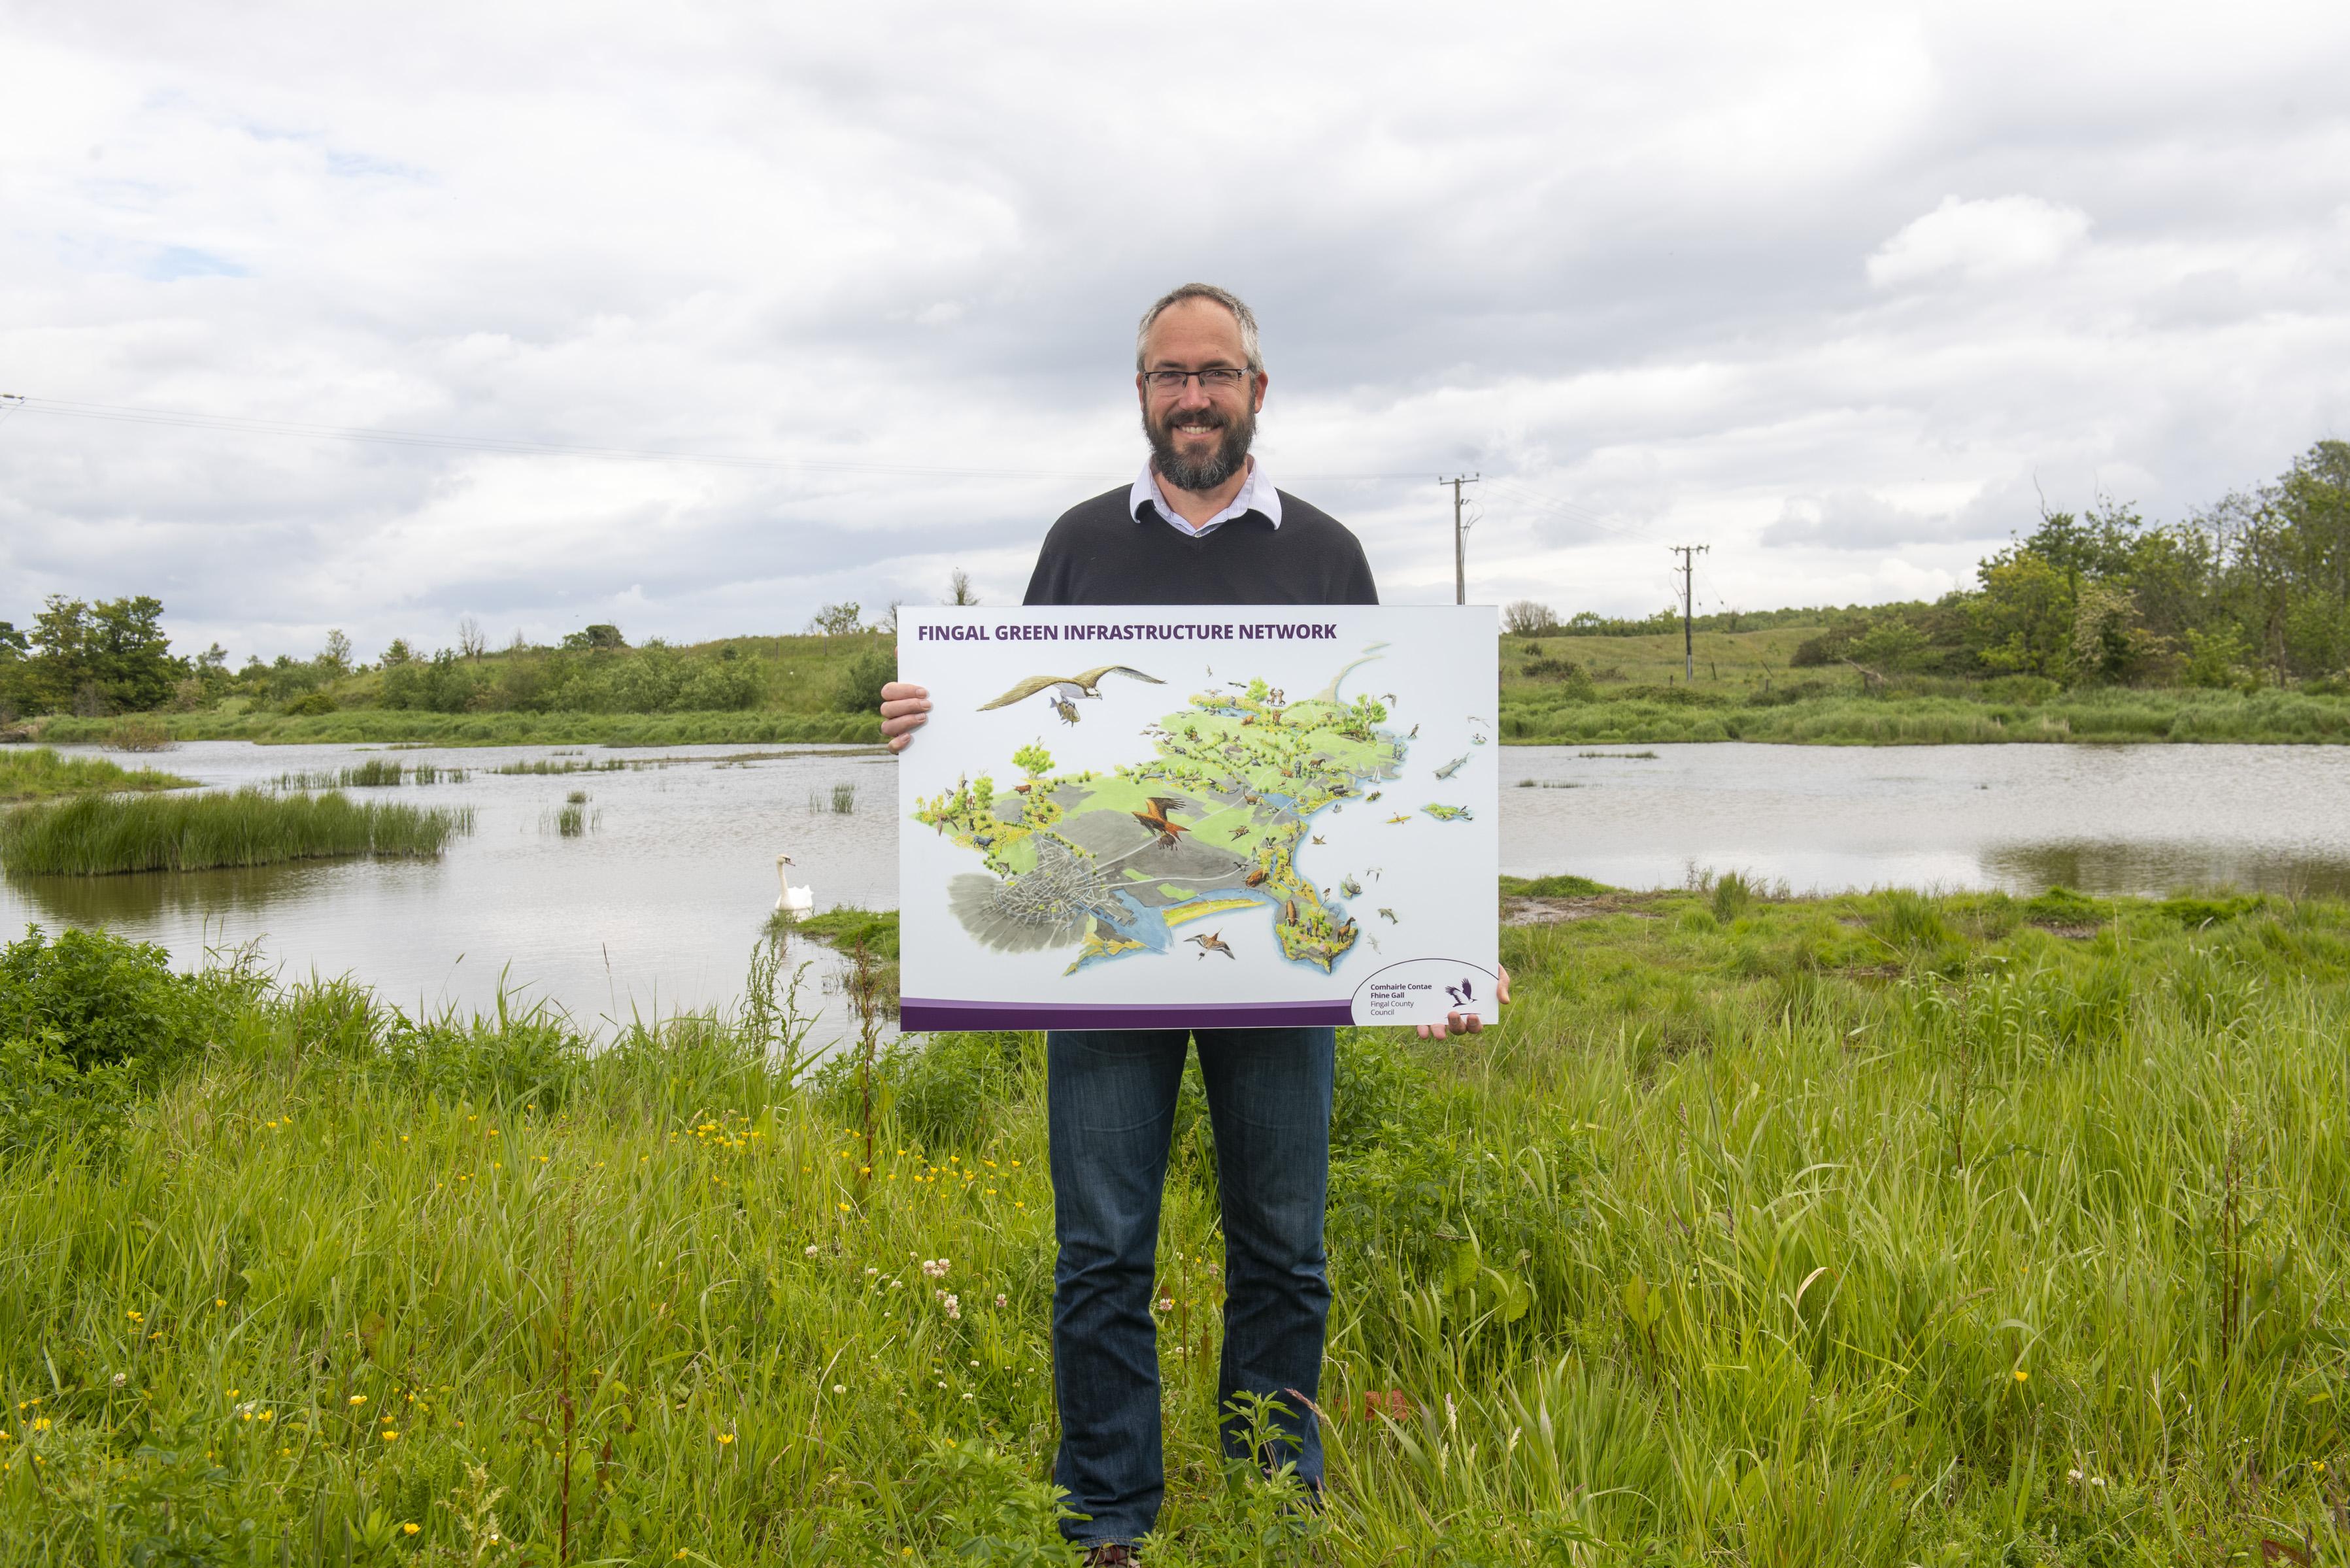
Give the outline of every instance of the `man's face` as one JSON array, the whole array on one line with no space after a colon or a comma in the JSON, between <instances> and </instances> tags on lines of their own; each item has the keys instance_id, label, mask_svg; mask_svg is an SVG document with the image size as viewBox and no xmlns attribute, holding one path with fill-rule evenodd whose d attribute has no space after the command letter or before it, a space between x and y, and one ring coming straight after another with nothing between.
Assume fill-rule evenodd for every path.
<instances>
[{"instance_id":1,"label":"man's face","mask_svg":"<svg viewBox=\"0 0 2350 1568\"><path fill-rule=\"evenodd\" d=\"M1170 390L1154 388L1143 374L1136 378L1143 421L1158 474L1177 488L1193 492L1212 492L1243 469L1253 438L1255 412L1262 408L1268 377L1246 374L1230 389L1216 389L1196 377ZM1238 324L1232 313L1211 299L1183 299L1159 315L1145 336L1144 370L1245 369L1247 362Z\"/></svg>"}]
</instances>

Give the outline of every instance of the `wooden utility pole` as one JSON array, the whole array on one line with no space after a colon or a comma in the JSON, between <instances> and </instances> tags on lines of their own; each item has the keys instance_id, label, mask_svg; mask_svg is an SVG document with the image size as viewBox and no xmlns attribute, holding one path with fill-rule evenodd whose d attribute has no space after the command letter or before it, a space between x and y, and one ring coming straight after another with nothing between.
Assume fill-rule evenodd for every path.
<instances>
[{"instance_id":1,"label":"wooden utility pole","mask_svg":"<svg viewBox=\"0 0 2350 1568\"><path fill-rule=\"evenodd\" d=\"M1709 545L1685 545L1668 546L1669 552L1679 554L1681 560L1679 571L1683 577L1685 668L1685 682L1693 683L1692 579L1693 568L1693 554L1707 552Z\"/></svg>"},{"instance_id":2,"label":"wooden utility pole","mask_svg":"<svg viewBox=\"0 0 2350 1568\"><path fill-rule=\"evenodd\" d=\"M1481 473L1439 480L1440 485L1450 485L1453 493L1454 532L1456 578L1456 604L1465 605L1465 535L1467 524L1464 521L1463 486L1479 481Z\"/></svg>"}]
</instances>

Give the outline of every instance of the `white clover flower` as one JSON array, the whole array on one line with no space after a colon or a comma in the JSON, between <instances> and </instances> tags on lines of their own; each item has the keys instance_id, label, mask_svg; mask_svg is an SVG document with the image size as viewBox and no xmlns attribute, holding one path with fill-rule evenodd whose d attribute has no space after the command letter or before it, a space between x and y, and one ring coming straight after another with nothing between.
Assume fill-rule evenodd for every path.
<instances>
[{"instance_id":1,"label":"white clover flower","mask_svg":"<svg viewBox=\"0 0 2350 1568\"><path fill-rule=\"evenodd\" d=\"M934 1280L943 1278L950 1270L950 1262L948 1259L942 1257L933 1260L923 1260L920 1264L921 1271L925 1276Z\"/></svg>"},{"instance_id":2,"label":"white clover flower","mask_svg":"<svg viewBox=\"0 0 2350 1568\"><path fill-rule=\"evenodd\" d=\"M811 1243L805 1248L805 1256L813 1257L817 1255L819 1248L816 1244Z\"/></svg>"},{"instance_id":3,"label":"white clover flower","mask_svg":"<svg viewBox=\"0 0 2350 1568\"><path fill-rule=\"evenodd\" d=\"M837 1396L845 1396L847 1391L845 1385L836 1383L832 1387L832 1393Z\"/></svg>"}]
</instances>

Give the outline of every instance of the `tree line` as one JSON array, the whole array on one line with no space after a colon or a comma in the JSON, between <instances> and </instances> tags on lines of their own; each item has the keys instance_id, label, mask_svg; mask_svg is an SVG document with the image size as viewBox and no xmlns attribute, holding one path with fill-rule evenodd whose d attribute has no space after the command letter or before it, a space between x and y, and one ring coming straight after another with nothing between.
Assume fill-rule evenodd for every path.
<instances>
[{"instance_id":1,"label":"tree line","mask_svg":"<svg viewBox=\"0 0 2350 1568\"><path fill-rule=\"evenodd\" d=\"M2104 498L2084 512L2043 511L2034 529L1978 563L1975 585L1932 600L1867 607L1714 614L1696 618L1698 629L1736 631L1783 624L1820 623L1822 630L1799 644L1790 661L1797 667L1855 666L1866 675L2026 676L2065 685L2180 685L2249 690L2272 683L2350 684L2350 441L2320 441L2272 482L2231 494L2175 524L2149 524L2129 504ZM1504 626L1514 636L1621 636L1679 631L1677 607L1641 620L1578 616L1562 623L1545 606L1525 600L1506 607Z\"/></svg>"}]
</instances>

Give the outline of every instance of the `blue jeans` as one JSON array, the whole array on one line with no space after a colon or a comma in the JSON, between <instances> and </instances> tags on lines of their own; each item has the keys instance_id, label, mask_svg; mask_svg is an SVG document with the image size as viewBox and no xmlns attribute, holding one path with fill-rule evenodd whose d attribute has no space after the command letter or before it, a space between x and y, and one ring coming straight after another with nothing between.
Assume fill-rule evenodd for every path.
<instances>
[{"instance_id":1,"label":"blue jeans","mask_svg":"<svg viewBox=\"0 0 2350 1568\"><path fill-rule=\"evenodd\" d=\"M1151 1297L1163 1182L1187 1045L1187 1031L1054 1031L1047 1035L1050 1154L1058 1250L1053 1323L1054 1370L1062 1431L1055 1475L1081 1520L1065 1521L1064 1532L1082 1545L1133 1542L1153 1525L1163 1493L1159 1371ZM1247 1459L1246 1438L1231 1418L1230 1399L1242 1390L1279 1399L1281 1426L1296 1442L1264 1459L1295 1461L1300 1479L1318 1491L1323 1466L1317 1423L1304 1400L1316 1400L1329 1299L1324 1239L1336 1032L1327 1027L1207 1030L1195 1033L1215 1143L1226 1251L1222 1352L1218 1384L1224 1453Z\"/></svg>"}]
</instances>

